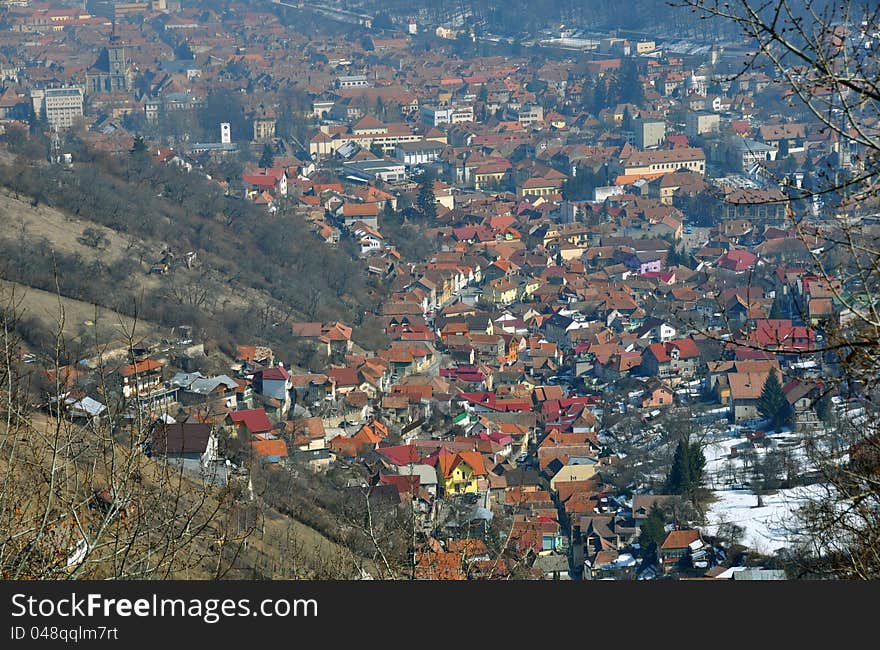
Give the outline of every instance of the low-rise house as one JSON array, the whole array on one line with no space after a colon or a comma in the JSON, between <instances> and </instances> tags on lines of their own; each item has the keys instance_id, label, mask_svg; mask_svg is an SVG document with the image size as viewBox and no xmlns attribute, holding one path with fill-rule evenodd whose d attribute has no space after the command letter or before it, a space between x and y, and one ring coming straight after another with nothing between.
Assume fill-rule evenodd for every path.
<instances>
[{"instance_id":1,"label":"low-rise house","mask_svg":"<svg viewBox=\"0 0 880 650\"><path fill-rule=\"evenodd\" d=\"M243 182L249 189L249 196L257 196L263 192L268 191L281 196L286 196L288 192L288 178L286 170L282 168L261 168L245 173L242 177Z\"/></svg>"},{"instance_id":2,"label":"low-rise house","mask_svg":"<svg viewBox=\"0 0 880 650\"><path fill-rule=\"evenodd\" d=\"M356 223L360 222L374 229L378 227L378 219L379 209L377 203L365 203L345 202L337 212L338 216L342 218L344 226L351 230Z\"/></svg>"},{"instance_id":3,"label":"low-rise house","mask_svg":"<svg viewBox=\"0 0 880 650\"><path fill-rule=\"evenodd\" d=\"M287 445L284 440L276 438L267 438L260 436L255 436L250 442L251 448L255 457L264 463L283 463L287 461L288 457L288 450Z\"/></svg>"},{"instance_id":4,"label":"low-rise house","mask_svg":"<svg viewBox=\"0 0 880 650\"><path fill-rule=\"evenodd\" d=\"M444 494L449 495L469 493L478 493L480 489L480 480L486 478L488 474L481 454L477 452L463 451L453 453L442 448L433 460L438 472L438 479L442 481Z\"/></svg>"},{"instance_id":5,"label":"low-rise house","mask_svg":"<svg viewBox=\"0 0 880 650\"><path fill-rule=\"evenodd\" d=\"M289 400L289 395L292 385L289 372L280 364L277 366L258 371L254 375L254 385L257 392L263 395L285 402Z\"/></svg>"},{"instance_id":6,"label":"low-rise house","mask_svg":"<svg viewBox=\"0 0 880 650\"><path fill-rule=\"evenodd\" d=\"M670 406L674 403L674 391L669 385L657 379L652 378L645 383L644 393L640 399L640 405L642 409L653 408L664 408Z\"/></svg>"},{"instance_id":7,"label":"low-rise house","mask_svg":"<svg viewBox=\"0 0 880 650\"><path fill-rule=\"evenodd\" d=\"M81 391L72 391L64 397L64 407L69 418L74 421L85 421L97 424L108 415L108 411L107 406L100 402L86 395L83 395Z\"/></svg>"},{"instance_id":8,"label":"low-rise house","mask_svg":"<svg viewBox=\"0 0 880 650\"><path fill-rule=\"evenodd\" d=\"M596 459L592 458L573 457L569 461L557 471L550 481L550 487L551 491L557 491L558 484L563 482L584 481L592 479L596 474L598 470L598 463Z\"/></svg>"},{"instance_id":9,"label":"low-rise house","mask_svg":"<svg viewBox=\"0 0 880 650\"><path fill-rule=\"evenodd\" d=\"M732 372L727 375L730 393L729 402L730 414L734 422L741 422L759 417L757 405L770 372L768 370L763 372Z\"/></svg>"},{"instance_id":10,"label":"low-rise house","mask_svg":"<svg viewBox=\"0 0 880 650\"><path fill-rule=\"evenodd\" d=\"M274 364L274 354L271 348L267 346L247 345L237 346L235 360L246 365L243 369L257 370L260 367L270 366Z\"/></svg>"},{"instance_id":11,"label":"low-rise house","mask_svg":"<svg viewBox=\"0 0 880 650\"><path fill-rule=\"evenodd\" d=\"M658 549L659 559L665 571L669 571L684 559L702 547L703 543L700 531L695 529L687 530L673 530L668 533Z\"/></svg>"},{"instance_id":12,"label":"low-rise house","mask_svg":"<svg viewBox=\"0 0 880 650\"><path fill-rule=\"evenodd\" d=\"M538 577L545 580L571 580L570 572L569 559L567 555L554 554L550 554L537 558L531 568L533 573Z\"/></svg>"},{"instance_id":13,"label":"low-rise house","mask_svg":"<svg viewBox=\"0 0 880 650\"><path fill-rule=\"evenodd\" d=\"M119 373L122 378L123 394L124 398L139 397L146 397L163 388L162 373L164 364L151 359L146 359L125 366L119 369Z\"/></svg>"},{"instance_id":14,"label":"low-rise house","mask_svg":"<svg viewBox=\"0 0 880 650\"><path fill-rule=\"evenodd\" d=\"M427 140L412 142L401 142L396 145L394 154L395 158L408 166L414 166L432 163L438 159L446 145L439 142Z\"/></svg>"},{"instance_id":15,"label":"low-rise house","mask_svg":"<svg viewBox=\"0 0 880 650\"><path fill-rule=\"evenodd\" d=\"M337 321L328 323L312 322L297 322L292 325L291 333L293 337L312 343L328 357L343 357L351 351L352 345L352 328Z\"/></svg>"},{"instance_id":16,"label":"low-rise house","mask_svg":"<svg viewBox=\"0 0 880 650\"><path fill-rule=\"evenodd\" d=\"M230 427L234 436L246 438L253 435L269 433L272 429L272 425L264 409L260 408L237 411L228 414L225 421L226 425Z\"/></svg>"},{"instance_id":17,"label":"low-rise house","mask_svg":"<svg viewBox=\"0 0 880 650\"><path fill-rule=\"evenodd\" d=\"M217 460L217 438L215 433L209 425L198 423L171 423L157 422L153 428L151 437L144 450L148 456L159 456L183 460L203 461L207 462Z\"/></svg>"},{"instance_id":18,"label":"low-rise house","mask_svg":"<svg viewBox=\"0 0 880 650\"><path fill-rule=\"evenodd\" d=\"M717 267L737 274L741 274L754 269L758 258L755 254L743 249L735 249L727 252L720 257L717 261Z\"/></svg>"},{"instance_id":19,"label":"low-rise house","mask_svg":"<svg viewBox=\"0 0 880 650\"><path fill-rule=\"evenodd\" d=\"M433 497L437 497L438 485L437 470L431 465L419 463L398 466L397 473L402 476L414 476L418 477L420 487Z\"/></svg>"},{"instance_id":20,"label":"low-rise house","mask_svg":"<svg viewBox=\"0 0 880 650\"><path fill-rule=\"evenodd\" d=\"M179 387L178 398L181 404L190 405L205 402L210 402L222 404L229 408L236 408L238 401L239 383L234 379L226 375L221 375L209 378L198 372L194 373L179 373L171 379L171 385Z\"/></svg>"},{"instance_id":21,"label":"low-rise house","mask_svg":"<svg viewBox=\"0 0 880 650\"><path fill-rule=\"evenodd\" d=\"M305 460L310 467L315 470L326 469L330 463L330 457L326 431L322 419L318 417L312 417L292 422L288 422L286 428L289 432L291 443L292 457Z\"/></svg>"},{"instance_id":22,"label":"low-rise house","mask_svg":"<svg viewBox=\"0 0 880 650\"><path fill-rule=\"evenodd\" d=\"M655 343L648 346L642 354L641 368L645 375L665 380L674 379L691 379L695 374L700 358L699 348L693 339L679 339L662 343Z\"/></svg>"}]
</instances>

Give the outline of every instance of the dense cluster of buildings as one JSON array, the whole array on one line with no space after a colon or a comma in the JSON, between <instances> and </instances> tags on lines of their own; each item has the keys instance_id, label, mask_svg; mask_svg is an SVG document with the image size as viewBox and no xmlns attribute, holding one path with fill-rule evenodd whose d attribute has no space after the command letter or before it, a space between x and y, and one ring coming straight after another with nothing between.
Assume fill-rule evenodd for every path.
<instances>
[{"instance_id":1,"label":"dense cluster of buildings","mask_svg":"<svg viewBox=\"0 0 880 650\"><path fill-rule=\"evenodd\" d=\"M434 536L419 550L419 577L491 577L501 570L472 528L496 518L509 521L506 561L527 566L533 577L642 577L680 570L727 577L711 540L669 519L654 565L647 566L634 546L652 505L674 499L612 482L627 458L615 444L614 427L624 419L646 428L666 412L689 420L710 412L754 434L762 390L773 372L780 378L796 431L814 426L826 359L814 351L828 326L844 326L852 316L851 288L812 272L811 251L822 247L823 232L806 243L788 217L822 218L828 206L792 203L786 193L820 168L850 170L859 163L854 148L807 114L763 111L785 96L785 85L756 71L722 82L725 71L739 63L734 51L684 55L623 43L582 56L535 65L523 57L497 55L456 58L436 50L417 50L413 31L354 39L296 33L263 5L242 5L224 15L152 2L122 20L29 7L8 7L2 41L21 52L20 60L2 60L8 121L44 117L52 128L136 116L157 127L175 111L197 111L213 88L248 88L244 96L253 133L233 135L250 146L279 145L269 167L251 166L238 181L245 199L302 213L316 237L331 246L348 237L357 242L363 272L381 277L389 291L364 326L380 328L390 343L376 350L354 345L352 326L342 323L295 323L289 336L320 351L325 366L308 371L278 364L269 350L243 341L230 374L208 377L183 362L193 355L145 357L113 369L126 399L157 415L151 454L176 455L197 467L218 464L216 437L222 432L246 440L256 459L281 466L299 461L321 472L335 463L361 464L369 485L416 509ZM385 226L402 215L418 228L432 251L423 258L408 258ZM280 126L288 89L303 92L312 102L292 117L309 123L308 141L293 143ZM231 147L155 147L155 165L183 160L193 170ZM633 96L590 107L593 94L608 96L623 68L633 69L638 89ZM78 417L101 417L94 398L71 389L70 398ZM425 222L418 200L426 170L437 216ZM181 62L165 35L170 33L195 56ZM92 131L93 143L110 145L110 135Z\"/></svg>"}]
</instances>

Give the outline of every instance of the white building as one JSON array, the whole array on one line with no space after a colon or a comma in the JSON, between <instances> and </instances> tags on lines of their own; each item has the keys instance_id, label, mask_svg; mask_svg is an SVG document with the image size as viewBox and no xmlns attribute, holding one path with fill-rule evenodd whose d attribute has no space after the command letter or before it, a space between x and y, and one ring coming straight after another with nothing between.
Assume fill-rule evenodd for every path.
<instances>
[{"instance_id":1,"label":"white building","mask_svg":"<svg viewBox=\"0 0 880 650\"><path fill-rule=\"evenodd\" d=\"M365 88L370 86L368 79L365 75L354 75L350 76L340 76L337 80L337 86L339 89L358 88Z\"/></svg>"},{"instance_id":2,"label":"white building","mask_svg":"<svg viewBox=\"0 0 880 650\"><path fill-rule=\"evenodd\" d=\"M686 116L686 128L685 132L688 137L693 137L709 133L717 133L720 129L720 116L716 113L689 111Z\"/></svg>"},{"instance_id":3,"label":"white building","mask_svg":"<svg viewBox=\"0 0 880 650\"><path fill-rule=\"evenodd\" d=\"M70 127L79 118L83 117L83 91L81 87L69 86L68 87L50 88L43 90L31 90L31 97L35 114L39 117L45 117L50 127L57 130Z\"/></svg>"},{"instance_id":4,"label":"white building","mask_svg":"<svg viewBox=\"0 0 880 650\"><path fill-rule=\"evenodd\" d=\"M406 142L397 144L395 150L395 158L408 166L411 166L430 163L436 161L439 157L446 145L435 141L420 141L416 142Z\"/></svg>"},{"instance_id":5,"label":"white building","mask_svg":"<svg viewBox=\"0 0 880 650\"><path fill-rule=\"evenodd\" d=\"M518 116L518 120L523 126L527 126L539 122L543 121L544 117L543 107L539 105L527 105L519 109Z\"/></svg>"},{"instance_id":6,"label":"white building","mask_svg":"<svg viewBox=\"0 0 880 650\"><path fill-rule=\"evenodd\" d=\"M461 105L457 106L423 106L421 110L421 120L424 124L434 127L444 124L449 124L453 125L468 122L474 122L474 116L473 107L469 105Z\"/></svg>"}]
</instances>

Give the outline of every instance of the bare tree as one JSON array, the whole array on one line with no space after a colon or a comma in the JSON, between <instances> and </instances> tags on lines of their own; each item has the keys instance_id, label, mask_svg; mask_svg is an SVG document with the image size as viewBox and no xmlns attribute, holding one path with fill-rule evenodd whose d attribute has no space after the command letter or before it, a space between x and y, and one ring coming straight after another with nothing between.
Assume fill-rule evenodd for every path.
<instances>
[{"instance_id":1,"label":"bare tree","mask_svg":"<svg viewBox=\"0 0 880 650\"><path fill-rule=\"evenodd\" d=\"M767 73L771 82L784 90L790 104L836 138L836 160L827 160L824 169L811 172L801 185L784 176L776 179L786 194L787 219L802 244L813 275L836 304L833 317L814 318L806 303L795 306L807 324L815 326L824 338L808 349L788 349L743 341L744 345L797 355L815 355L832 371L823 377L826 394L835 392L843 399L837 425L805 436L807 466L820 476L793 526L801 542L790 556L796 574L868 579L880 577L880 462L880 434L876 406L880 350L880 245L874 219L878 211L878 179L880 175L880 70L875 53L880 37L880 5L849 0L678 0L672 5L688 8L707 21L738 27L752 51L737 77L756 72Z\"/></svg>"},{"instance_id":2,"label":"bare tree","mask_svg":"<svg viewBox=\"0 0 880 650\"><path fill-rule=\"evenodd\" d=\"M243 528L227 535L222 524L236 498L233 492L185 476L181 467L163 458L148 458L141 446L149 435L149 420L138 404L119 402L87 417L72 419L69 410L76 369L61 362L66 357L65 310L59 298L54 351L48 365L46 391L33 395L29 374L38 372L19 363L22 346L16 332L18 306L13 295L4 307L0 333L0 414L0 576L6 579L154 579L223 576L235 560L235 553L212 557L212 542L222 538L229 548L240 547L250 532ZM110 404L113 391L109 364L99 371L95 393ZM106 341L96 341L94 352L99 358L107 352ZM127 332L128 348L134 348L135 328Z\"/></svg>"}]
</instances>

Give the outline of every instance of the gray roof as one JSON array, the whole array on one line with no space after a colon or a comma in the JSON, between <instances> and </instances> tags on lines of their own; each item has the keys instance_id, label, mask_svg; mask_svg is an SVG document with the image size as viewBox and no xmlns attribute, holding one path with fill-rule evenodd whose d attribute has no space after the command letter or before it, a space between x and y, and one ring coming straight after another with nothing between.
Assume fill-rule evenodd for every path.
<instances>
[{"instance_id":1,"label":"gray roof","mask_svg":"<svg viewBox=\"0 0 880 650\"><path fill-rule=\"evenodd\" d=\"M414 464L398 467L398 474L403 475L417 475L420 480L420 484L425 486L437 484L437 475L434 467L426 464Z\"/></svg>"},{"instance_id":2,"label":"gray roof","mask_svg":"<svg viewBox=\"0 0 880 650\"><path fill-rule=\"evenodd\" d=\"M228 388L233 389L237 387L237 382L225 374L210 378L206 377L197 371L192 373L178 373L171 379L171 384L188 391L200 394L207 394L211 392L221 385L225 385Z\"/></svg>"},{"instance_id":3,"label":"gray roof","mask_svg":"<svg viewBox=\"0 0 880 650\"><path fill-rule=\"evenodd\" d=\"M552 554L549 555L538 557L533 564L533 568L543 573L549 573L555 571L568 571L570 567L568 557L564 555Z\"/></svg>"},{"instance_id":4,"label":"gray roof","mask_svg":"<svg viewBox=\"0 0 880 650\"><path fill-rule=\"evenodd\" d=\"M424 141L404 142L398 143L396 146L405 152L413 152L441 150L447 146L441 142L422 140Z\"/></svg>"},{"instance_id":5,"label":"gray roof","mask_svg":"<svg viewBox=\"0 0 880 650\"><path fill-rule=\"evenodd\" d=\"M177 373L171 380L171 385L183 388L188 388L192 383L198 379L203 379L206 377L197 371L192 373Z\"/></svg>"},{"instance_id":6,"label":"gray roof","mask_svg":"<svg viewBox=\"0 0 880 650\"><path fill-rule=\"evenodd\" d=\"M759 568L751 568L733 572L733 580L786 580L786 575L784 570L775 570Z\"/></svg>"},{"instance_id":7,"label":"gray roof","mask_svg":"<svg viewBox=\"0 0 880 650\"><path fill-rule=\"evenodd\" d=\"M740 151L760 152L765 153L772 150L772 147L762 142L750 139L742 138L734 138L732 143L734 148Z\"/></svg>"},{"instance_id":8,"label":"gray roof","mask_svg":"<svg viewBox=\"0 0 880 650\"><path fill-rule=\"evenodd\" d=\"M392 161L381 159L376 160L367 160L347 162L342 164L348 169L354 169L363 172L372 172L377 173L386 170L394 170L403 168L403 164L397 160Z\"/></svg>"},{"instance_id":9,"label":"gray roof","mask_svg":"<svg viewBox=\"0 0 880 650\"><path fill-rule=\"evenodd\" d=\"M208 394L220 386L223 385L230 389L237 388L238 385L236 381L226 375L220 375L212 378L203 378L197 379L191 383L188 389L189 391L201 394Z\"/></svg>"},{"instance_id":10,"label":"gray roof","mask_svg":"<svg viewBox=\"0 0 880 650\"><path fill-rule=\"evenodd\" d=\"M92 416L99 415L108 409L107 407L98 401L86 396L80 400L72 401L68 398L67 402L73 410L80 411Z\"/></svg>"}]
</instances>

